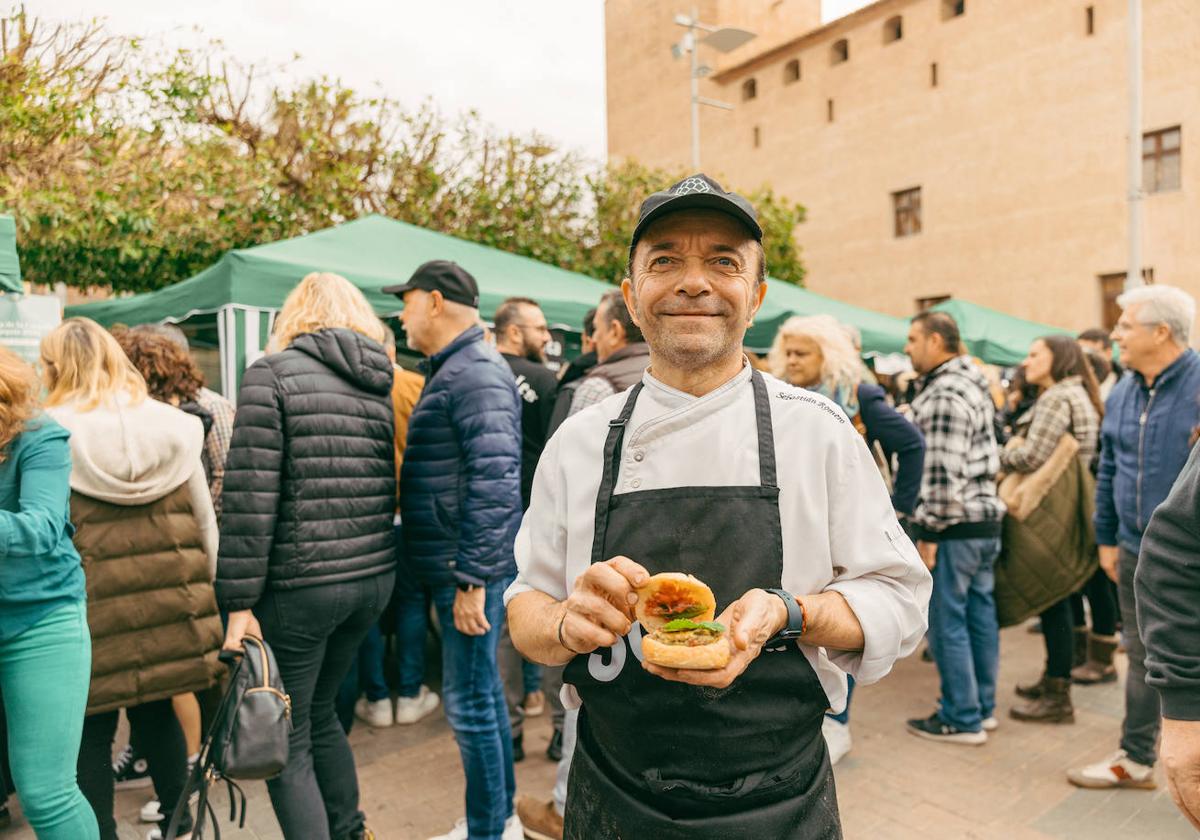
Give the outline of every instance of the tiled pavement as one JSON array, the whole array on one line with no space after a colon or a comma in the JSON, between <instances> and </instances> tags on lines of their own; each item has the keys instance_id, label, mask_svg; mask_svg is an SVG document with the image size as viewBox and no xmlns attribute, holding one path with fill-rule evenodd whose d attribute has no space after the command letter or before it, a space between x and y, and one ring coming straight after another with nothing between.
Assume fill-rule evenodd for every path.
<instances>
[{"instance_id":1,"label":"tiled pavement","mask_svg":"<svg viewBox=\"0 0 1200 840\"><path fill-rule=\"evenodd\" d=\"M835 770L846 838L994 838L1006 840L1062 839L1181 840L1197 836L1176 811L1166 791L1079 791L1065 782L1065 769L1115 749L1123 704L1118 685L1075 689L1077 723L1073 726L1021 725L1006 718L1015 681L1036 675L1041 661L1041 639L1018 628L1003 633L1000 709L1001 728L984 747L958 747L926 742L905 733L902 719L929 713L936 690L936 669L915 656L900 664L882 684L861 688L854 699L854 749ZM381 730L357 727L351 737L358 760L364 808L380 840L422 840L449 827L462 811L463 788L456 747L441 714L416 726ZM543 717L535 721L526 736L529 758L518 767L519 790L548 796L555 766L543 754L549 735L549 720ZM280 837L262 784L247 784L251 799L246 830L223 824L221 836L230 840L266 840ZM124 792L117 796L121 840L141 840L146 830L135 821L146 792ZM19 823L0 835L4 840L33 840L32 831ZM225 800L218 796L218 814Z\"/></svg>"}]
</instances>

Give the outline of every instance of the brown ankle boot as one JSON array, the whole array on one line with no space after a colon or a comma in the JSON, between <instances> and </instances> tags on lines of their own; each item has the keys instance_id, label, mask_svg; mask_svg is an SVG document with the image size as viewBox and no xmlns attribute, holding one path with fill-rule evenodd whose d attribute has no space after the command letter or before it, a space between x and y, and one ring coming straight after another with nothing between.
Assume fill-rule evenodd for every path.
<instances>
[{"instance_id":1,"label":"brown ankle boot","mask_svg":"<svg viewBox=\"0 0 1200 840\"><path fill-rule=\"evenodd\" d=\"M1070 695L1071 679L1048 677L1043 682L1043 694L1041 698L1010 709L1010 716L1018 721L1051 723L1074 723L1074 715Z\"/></svg>"},{"instance_id":2,"label":"brown ankle boot","mask_svg":"<svg viewBox=\"0 0 1200 840\"><path fill-rule=\"evenodd\" d=\"M1088 651L1088 661L1072 670L1071 677L1073 682L1086 685L1111 682L1117 679L1113 658L1118 646L1118 636L1101 636L1092 634L1089 638Z\"/></svg>"},{"instance_id":3,"label":"brown ankle boot","mask_svg":"<svg viewBox=\"0 0 1200 840\"><path fill-rule=\"evenodd\" d=\"M1046 674L1044 673L1035 683L1018 684L1015 689L1015 693L1021 697L1030 700L1037 700L1044 696L1045 687L1045 683L1048 678Z\"/></svg>"},{"instance_id":4,"label":"brown ankle boot","mask_svg":"<svg viewBox=\"0 0 1200 840\"><path fill-rule=\"evenodd\" d=\"M1073 648L1072 667L1078 667L1084 665L1088 660L1089 642L1090 634L1086 627L1075 627L1073 630Z\"/></svg>"}]
</instances>

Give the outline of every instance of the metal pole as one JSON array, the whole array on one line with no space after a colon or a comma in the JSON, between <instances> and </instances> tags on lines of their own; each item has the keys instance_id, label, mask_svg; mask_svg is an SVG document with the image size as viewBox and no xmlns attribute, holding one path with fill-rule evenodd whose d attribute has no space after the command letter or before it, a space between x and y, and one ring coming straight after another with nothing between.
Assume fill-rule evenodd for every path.
<instances>
[{"instance_id":1,"label":"metal pole","mask_svg":"<svg viewBox=\"0 0 1200 840\"><path fill-rule=\"evenodd\" d=\"M690 44L691 140L691 152L693 172L700 172L700 123L698 40L696 36L698 17L698 9L693 7L688 33Z\"/></svg>"},{"instance_id":2,"label":"metal pole","mask_svg":"<svg viewBox=\"0 0 1200 840\"><path fill-rule=\"evenodd\" d=\"M1143 285L1142 268L1142 201L1143 197L1142 172L1142 108L1141 104L1142 88L1142 17L1141 0L1128 0L1129 30L1128 58L1129 62L1128 187L1128 263L1125 284L1126 290Z\"/></svg>"}]
</instances>

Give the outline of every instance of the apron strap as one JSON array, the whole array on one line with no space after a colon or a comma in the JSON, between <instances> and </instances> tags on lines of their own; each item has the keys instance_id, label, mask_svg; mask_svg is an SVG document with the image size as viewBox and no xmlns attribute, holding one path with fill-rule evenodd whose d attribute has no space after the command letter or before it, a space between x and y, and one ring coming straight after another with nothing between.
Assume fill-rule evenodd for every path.
<instances>
[{"instance_id":1,"label":"apron strap","mask_svg":"<svg viewBox=\"0 0 1200 840\"><path fill-rule=\"evenodd\" d=\"M597 496L595 516L595 526L591 562L595 564L604 560L603 554L607 530L609 509L618 474L624 434L643 386L643 382L638 382L632 389L619 416L609 422L609 432L605 444L602 482Z\"/></svg>"},{"instance_id":2,"label":"apron strap","mask_svg":"<svg viewBox=\"0 0 1200 840\"><path fill-rule=\"evenodd\" d=\"M757 428L760 470L760 482L763 487L778 488L775 450L770 403L766 385L761 373L756 368L752 374L752 380Z\"/></svg>"}]
</instances>

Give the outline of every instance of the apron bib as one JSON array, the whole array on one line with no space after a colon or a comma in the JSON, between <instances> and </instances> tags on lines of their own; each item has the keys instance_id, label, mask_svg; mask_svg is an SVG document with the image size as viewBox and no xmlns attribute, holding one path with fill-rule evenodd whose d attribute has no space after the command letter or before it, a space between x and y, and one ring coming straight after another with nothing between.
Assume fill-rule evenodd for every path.
<instances>
[{"instance_id":1,"label":"apron bib","mask_svg":"<svg viewBox=\"0 0 1200 840\"><path fill-rule=\"evenodd\" d=\"M729 840L733 838L841 838L834 781L820 727L829 702L810 663L795 644L764 652L727 689L707 689L664 680L641 668L641 627L637 624L616 646L577 656L566 665L564 681L574 685L583 702L568 789L564 836L570 840ZM652 573L675 571L692 573L712 588L719 612L752 588L780 588L783 564L775 453L768 394L760 373L752 373L761 483L749 486L671 488L614 495L624 433L643 385L634 386L619 417L611 423L604 453L604 473L597 501L592 563L625 554Z\"/></svg>"}]
</instances>

